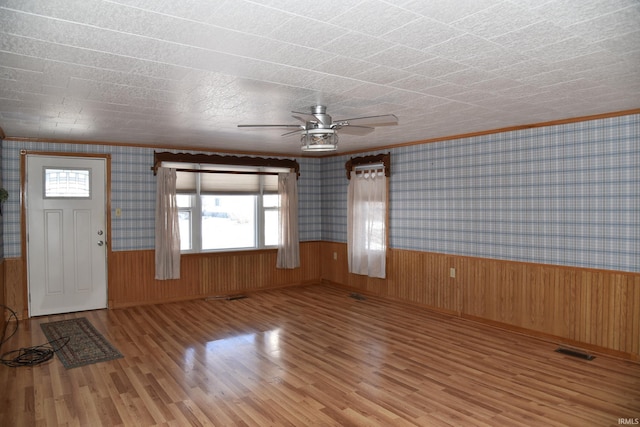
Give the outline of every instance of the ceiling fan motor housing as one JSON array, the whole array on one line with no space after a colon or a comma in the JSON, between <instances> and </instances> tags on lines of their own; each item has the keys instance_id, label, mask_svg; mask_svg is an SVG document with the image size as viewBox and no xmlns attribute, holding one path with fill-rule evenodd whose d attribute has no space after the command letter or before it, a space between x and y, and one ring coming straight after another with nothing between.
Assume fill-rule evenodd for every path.
<instances>
[{"instance_id":1,"label":"ceiling fan motor housing","mask_svg":"<svg viewBox=\"0 0 640 427\"><path fill-rule=\"evenodd\" d=\"M317 123L316 121L307 122L307 129L317 128L322 129L328 129L332 128L332 119L330 115L326 114L326 106L319 105L311 107L312 114L317 119Z\"/></svg>"}]
</instances>

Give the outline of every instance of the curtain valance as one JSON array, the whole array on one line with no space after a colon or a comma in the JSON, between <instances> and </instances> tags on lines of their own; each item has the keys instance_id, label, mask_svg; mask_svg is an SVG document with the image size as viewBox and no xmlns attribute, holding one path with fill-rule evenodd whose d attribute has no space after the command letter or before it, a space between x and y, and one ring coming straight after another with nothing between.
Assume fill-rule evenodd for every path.
<instances>
[{"instance_id":1,"label":"curtain valance","mask_svg":"<svg viewBox=\"0 0 640 427\"><path fill-rule=\"evenodd\" d=\"M244 166L268 168L285 168L289 169L299 177L300 171L300 167L297 161L289 159L269 158L242 156L227 156L214 154L158 152L154 152L154 163L151 169L156 174L158 169L164 162L209 165L219 165ZM202 169L184 168L177 169L178 171L200 173L217 173L236 174L241 175L245 174L262 175L277 175L277 172L265 171L243 171L231 167L227 170L216 168L206 168Z\"/></svg>"},{"instance_id":2,"label":"curtain valance","mask_svg":"<svg viewBox=\"0 0 640 427\"><path fill-rule=\"evenodd\" d=\"M381 165L381 167L375 169L383 169L385 177L390 177L391 173L390 164L390 153L385 153L387 154L371 155L369 156L353 157L345 163L346 174L348 179L351 179L351 172L355 170L357 174L359 170L361 170L363 166L376 165Z\"/></svg>"}]
</instances>

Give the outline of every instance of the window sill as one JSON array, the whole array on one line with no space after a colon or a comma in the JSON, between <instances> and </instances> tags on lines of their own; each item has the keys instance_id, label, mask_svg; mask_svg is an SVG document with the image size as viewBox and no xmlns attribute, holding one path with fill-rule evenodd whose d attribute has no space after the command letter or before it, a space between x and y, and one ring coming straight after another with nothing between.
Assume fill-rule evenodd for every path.
<instances>
[{"instance_id":1,"label":"window sill","mask_svg":"<svg viewBox=\"0 0 640 427\"><path fill-rule=\"evenodd\" d=\"M181 252L181 256L204 256L208 257L213 256L227 256L237 254L243 254L262 253L266 252L277 251L278 247L274 246L273 247L257 248L248 248L244 249L240 248L229 249L215 250L196 252Z\"/></svg>"}]
</instances>

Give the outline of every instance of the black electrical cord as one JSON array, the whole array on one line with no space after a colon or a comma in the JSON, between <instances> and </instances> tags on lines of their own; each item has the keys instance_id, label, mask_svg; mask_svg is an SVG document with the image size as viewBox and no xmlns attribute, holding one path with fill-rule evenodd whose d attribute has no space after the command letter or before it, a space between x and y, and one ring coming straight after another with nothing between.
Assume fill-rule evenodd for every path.
<instances>
[{"instance_id":1,"label":"black electrical cord","mask_svg":"<svg viewBox=\"0 0 640 427\"><path fill-rule=\"evenodd\" d=\"M10 313L9 317L6 322L2 335L0 339L0 350L2 345L7 341L17 332L18 328L18 320L16 312L9 307L3 304L0 304L2 308ZM9 336L7 336L7 331L11 323L12 317L15 322L15 327ZM2 315L4 316L4 311Z\"/></svg>"},{"instance_id":2,"label":"black electrical cord","mask_svg":"<svg viewBox=\"0 0 640 427\"><path fill-rule=\"evenodd\" d=\"M64 347L69 342L70 338L68 337L63 337L51 341L46 344L26 348L22 348L5 353L0 356L0 363L10 367L31 366L37 365L45 362L53 358L55 351ZM58 348L54 345L59 343L62 343Z\"/></svg>"},{"instance_id":3,"label":"black electrical cord","mask_svg":"<svg viewBox=\"0 0 640 427\"><path fill-rule=\"evenodd\" d=\"M69 343L70 337L62 337L55 340L50 341L46 344L39 345L6 352L0 356L0 363L10 367L31 366L37 365L45 362L53 358L54 353ZM5 324L0 342L0 348L18 331L18 320L16 312L7 306L0 304L0 306L10 313L8 319ZM7 332L11 323L15 323L15 327L7 337Z\"/></svg>"}]
</instances>

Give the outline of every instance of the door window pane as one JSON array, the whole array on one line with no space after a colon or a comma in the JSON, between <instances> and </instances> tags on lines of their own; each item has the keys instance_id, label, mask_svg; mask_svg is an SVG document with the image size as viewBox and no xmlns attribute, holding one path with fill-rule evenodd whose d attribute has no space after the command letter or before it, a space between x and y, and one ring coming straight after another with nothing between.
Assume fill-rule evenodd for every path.
<instances>
[{"instance_id":1,"label":"door window pane","mask_svg":"<svg viewBox=\"0 0 640 427\"><path fill-rule=\"evenodd\" d=\"M44 173L44 198L90 198L90 170L76 169L63 169L45 168Z\"/></svg>"}]
</instances>

